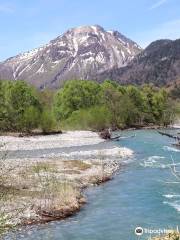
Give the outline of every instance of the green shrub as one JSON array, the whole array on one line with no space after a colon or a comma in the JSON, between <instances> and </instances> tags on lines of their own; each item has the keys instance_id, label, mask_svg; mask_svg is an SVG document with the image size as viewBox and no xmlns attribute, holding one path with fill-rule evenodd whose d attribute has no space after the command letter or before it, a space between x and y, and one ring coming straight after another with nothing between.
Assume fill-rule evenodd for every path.
<instances>
[{"instance_id":1,"label":"green shrub","mask_svg":"<svg viewBox=\"0 0 180 240\"><path fill-rule=\"evenodd\" d=\"M40 121L40 111L36 108L33 106L28 107L30 108L25 109L25 110L22 117L20 124L20 127L19 128L26 132L31 132L33 129L38 128Z\"/></svg>"},{"instance_id":2,"label":"green shrub","mask_svg":"<svg viewBox=\"0 0 180 240\"><path fill-rule=\"evenodd\" d=\"M41 117L41 121L40 126L44 134L45 133L49 133L53 131L55 131L57 124L53 113L51 112L53 111L48 110L44 110L42 113Z\"/></svg>"},{"instance_id":3,"label":"green shrub","mask_svg":"<svg viewBox=\"0 0 180 240\"><path fill-rule=\"evenodd\" d=\"M74 111L70 117L62 122L62 126L65 128L80 130L86 129L87 130L101 130L110 126L111 118L110 114L108 110L105 106L97 106L87 109L83 109L76 111Z\"/></svg>"}]
</instances>

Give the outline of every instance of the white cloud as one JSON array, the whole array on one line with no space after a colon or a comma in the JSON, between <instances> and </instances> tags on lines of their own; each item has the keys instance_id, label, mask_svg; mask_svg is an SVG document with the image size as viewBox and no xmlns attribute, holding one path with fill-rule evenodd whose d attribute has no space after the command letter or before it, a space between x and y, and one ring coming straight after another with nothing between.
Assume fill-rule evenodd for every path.
<instances>
[{"instance_id":1,"label":"white cloud","mask_svg":"<svg viewBox=\"0 0 180 240\"><path fill-rule=\"evenodd\" d=\"M12 6L3 4L0 4L0 12L3 13L13 13L14 12L14 8Z\"/></svg>"},{"instance_id":2,"label":"white cloud","mask_svg":"<svg viewBox=\"0 0 180 240\"><path fill-rule=\"evenodd\" d=\"M152 10L158 8L167 2L169 0L159 0L159 1L153 4L149 9L150 10Z\"/></svg>"},{"instance_id":3,"label":"white cloud","mask_svg":"<svg viewBox=\"0 0 180 240\"><path fill-rule=\"evenodd\" d=\"M159 25L153 29L150 29L144 32L142 32L136 35L135 38L136 38L138 43L143 47L145 47L151 43L153 41L160 39L170 39L174 40L180 38L180 18L172 21L169 21ZM139 42L138 40L139 38Z\"/></svg>"}]
</instances>

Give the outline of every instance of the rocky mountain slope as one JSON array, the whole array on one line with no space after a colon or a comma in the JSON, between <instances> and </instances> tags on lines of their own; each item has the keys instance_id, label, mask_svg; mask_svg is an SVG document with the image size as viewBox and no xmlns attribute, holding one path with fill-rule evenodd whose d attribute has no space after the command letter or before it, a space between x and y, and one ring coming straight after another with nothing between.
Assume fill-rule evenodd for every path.
<instances>
[{"instance_id":1,"label":"rocky mountain slope","mask_svg":"<svg viewBox=\"0 0 180 240\"><path fill-rule=\"evenodd\" d=\"M123 84L132 83L134 84L153 83L158 86L165 86L174 85L180 77L180 39L174 41L168 40L159 40L152 43L143 51L139 54L126 66L122 68L115 68L109 71L109 69L95 78L102 81L105 78L109 78Z\"/></svg>"},{"instance_id":2,"label":"rocky mountain slope","mask_svg":"<svg viewBox=\"0 0 180 240\"><path fill-rule=\"evenodd\" d=\"M134 58L134 56L141 52L142 50L136 43L116 31L105 31L101 26L96 25L94 26L87 26L75 28L68 31L64 34L51 41L50 43L40 48L35 49L31 51L23 53L11 58L0 64L0 79L25 80L30 83L41 89L48 87L51 88L56 88L62 85L65 80L74 79L92 79L104 72L110 72L110 70L126 66L128 62Z\"/></svg>"}]
</instances>

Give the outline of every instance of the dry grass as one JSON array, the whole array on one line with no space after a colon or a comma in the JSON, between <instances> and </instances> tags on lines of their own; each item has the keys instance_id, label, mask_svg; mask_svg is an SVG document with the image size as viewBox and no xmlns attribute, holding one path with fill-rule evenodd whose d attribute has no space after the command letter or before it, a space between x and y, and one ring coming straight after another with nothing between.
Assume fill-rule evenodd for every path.
<instances>
[{"instance_id":1,"label":"dry grass","mask_svg":"<svg viewBox=\"0 0 180 240\"><path fill-rule=\"evenodd\" d=\"M45 172L55 172L57 169L57 167L55 163L43 162L40 162L36 163L33 167L32 165L32 170L34 173Z\"/></svg>"},{"instance_id":2,"label":"dry grass","mask_svg":"<svg viewBox=\"0 0 180 240\"><path fill-rule=\"evenodd\" d=\"M33 222L34 223L50 221L54 220L53 216L56 215L57 219L62 219L77 211L84 202L84 198L82 196L81 191L86 187L93 184L99 184L109 179L102 171L101 163L97 161L91 162L76 160L49 159L39 160L35 161L24 161L17 163L16 169L14 169L8 177L8 185L1 190L6 193L7 197L0 201L0 207L4 208L5 205L6 210L5 214L10 212L10 219L14 222L20 219L20 223L28 224ZM44 217L44 212L46 216ZM7 188L5 192L5 188Z\"/></svg>"},{"instance_id":3,"label":"dry grass","mask_svg":"<svg viewBox=\"0 0 180 240\"><path fill-rule=\"evenodd\" d=\"M180 240L180 233L176 232L171 232L173 233L170 233L165 236L157 237L153 238L153 240Z\"/></svg>"},{"instance_id":4,"label":"dry grass","mask_svg":"<svg viewBox=\"0 0 180 240\"><path fill-rule=\"evenodd\" d=\"M47 162L43 162L29 163L29 165L21 165L21 167L13 170L12 174L8 178L8 184L0 186L0 196L2 192L2 196L0 202L0 213L10 216L10 219L15 222L21 218L23 222L25 211L31 208L29 216L30 221L34 219L41 218L40 212L44 211L48 212L52 212L56 210L63 211L63 207L72 206L78 208L79 204L79 200L81 197L81 192L78 186L73 182L69 181L66 177L67 174L79 174L79 170L69 170L64 168L62 161L58 164L55 162ZM80 169L84 168L82 164ZM36 216L39 214L39 217Z\"/></svg>"},{"instance_id":5,"label":"dry grass","mask_svg":"<svg viewBox=\"0 0 180 240\"><path fill-rule=\"evenodd\" d=\"M85 161L77 160L68 160L63 162L65 167L65 168L74 169L81 171L84 171L91 168L91 164L89 163L83 162Z\"/></svg>"}]
</instances>

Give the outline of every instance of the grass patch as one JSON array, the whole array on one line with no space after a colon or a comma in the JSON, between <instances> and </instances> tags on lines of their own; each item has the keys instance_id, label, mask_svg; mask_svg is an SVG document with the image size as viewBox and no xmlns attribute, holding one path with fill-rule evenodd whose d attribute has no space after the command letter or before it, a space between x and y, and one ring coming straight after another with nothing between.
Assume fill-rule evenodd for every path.
<instances>
[{"instance_id":1,"label":"grass patch","mask_svg":"<svg viewBox=\"0 0 180 240\"><path fill-rule=\"evenodd\" d=\"M67 160L69 161L64 161L64 164L65 168L74 169L81 171L84 171L91 168L91 164L85 162L80 160Z\"/></svg>"},{"instance_id":2,"label":"grass patch","mask_svg":"<svg viewBox=\"0 0 180 240\"><path fill-rule=\"evenodd\" d=\"M46 172L55 172L57 171L56 164L52 163L40 162L39 161L36 165L32 166L32 171L33 173Z\"/></svg>"}]
</instances>

